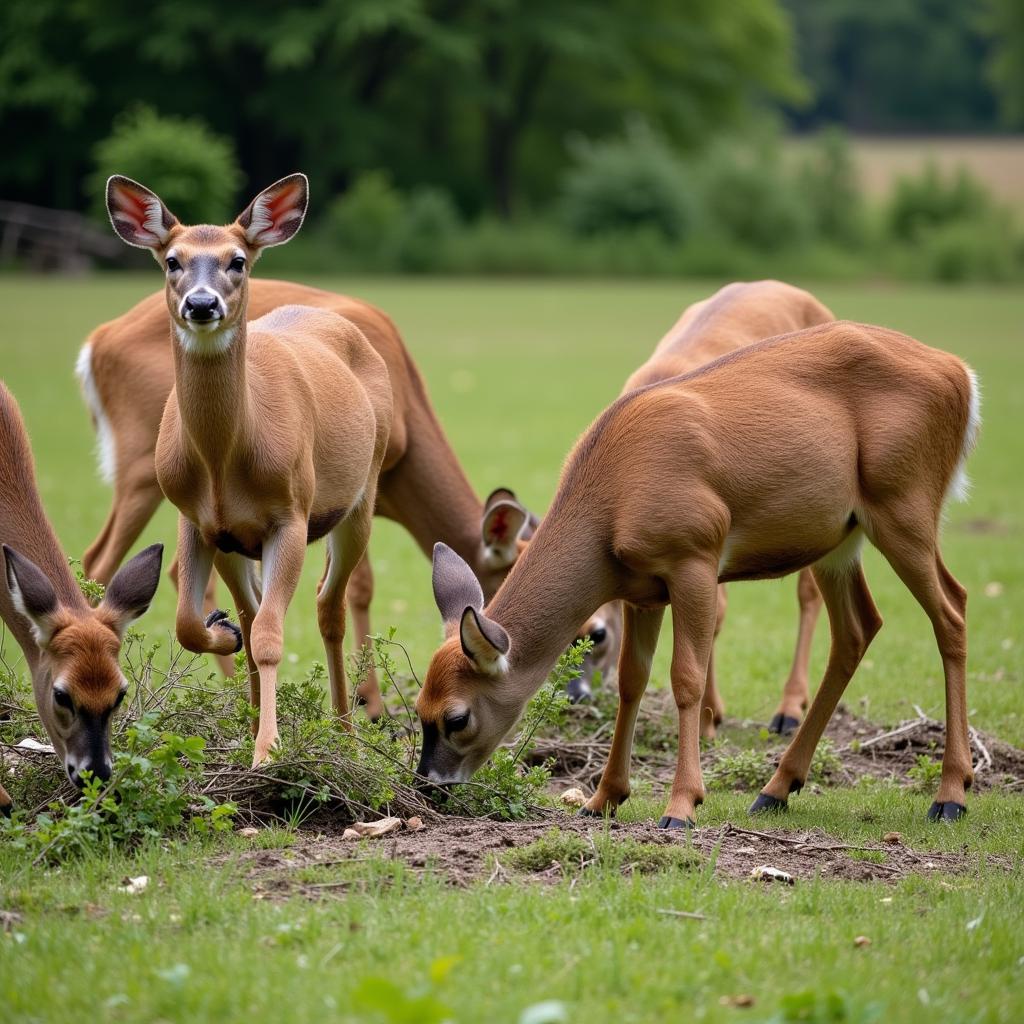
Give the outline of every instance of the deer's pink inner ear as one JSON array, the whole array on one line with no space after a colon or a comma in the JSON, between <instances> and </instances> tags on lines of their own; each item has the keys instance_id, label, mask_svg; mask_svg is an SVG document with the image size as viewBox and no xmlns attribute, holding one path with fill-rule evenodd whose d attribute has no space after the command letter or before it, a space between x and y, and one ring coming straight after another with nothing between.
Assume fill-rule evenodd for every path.
<instances>
[{"instance_id":1,"label":"deer's pink inner ear","mask_svg":"<svg viewBox=\"0 0 1024 1024\"><path fill-rule=\"evenodd\" d=\"M306 207L306 180L299 176L273 186L258 196L240 220L245 230L247 240L252 246L262 247L280 244L290 239L298 230L302 223Z\"/></svg>"},{"instance_id":2,"label":"deer's pink inner ear","mask_svg":"<svg viewBox=\"0 0 1024 1024\"><path fill-rule=\"evenodd\" d=\"M163 205L154 194L140 191L122 183L112 183L110 191L110 214L115 227L124 239L132 244L148 247L158 247L166 241L170 230L165 222Z\"/></svg>"}]
</instances>

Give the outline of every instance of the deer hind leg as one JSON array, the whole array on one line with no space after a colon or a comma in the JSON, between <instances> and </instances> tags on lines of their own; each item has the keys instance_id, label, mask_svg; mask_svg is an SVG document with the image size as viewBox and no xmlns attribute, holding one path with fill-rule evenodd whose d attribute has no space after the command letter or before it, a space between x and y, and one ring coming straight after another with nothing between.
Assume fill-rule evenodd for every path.
<instances>
[{"instance_id":1,"label":"deer hind leg","mask_svg":"<svg viewBox=\"0 0 1024 1024\"><path fill-rule=\"evenodd\" d=\"M791 669L783 690L781 702L769 725L769 731L782 735L789 735L795 731L809 703L809 663L814 632L823 602L812 573L808 568L798 574L797 594L800 611L797 642Z\"/></svg>"},{"instance_id":2,"label":"deer hind leg","mask_svg":"<svg viewBox=\"0 0 1024 1024\"><path fill-rule=\"evenodd\" d=\"M327 566L317 599L318 624L323 639L328 667L332 704L335 713L350 725L348 700L345 676L343 643L345 634L346 592L350 577L365 554L371 531L374 502L372 493L366 496L331 533L328 539ZM378 688L375 694L375 703L367 699L366 711L371 718L378 718L384 711Z\"/></svg>"},{"instance_id":3,"label":"deer hind leg","mask_svg":"<svg viewBox=\"0 0 1024 1024\"><path fill-rule=\"evenodd\" d=\"M966 620L967 592L943 564L937 544L937 517L924 510L924 503L917 504L923 510L918 516L908 515L908 508L916 507L911 501L890 513L875 513L871 519L872 539L931 620L944 672L946 716L946 741L942 764L942 774L937 796L928 813L929 820L955 820L966 813L966 790L973 784L973 768L967 717L966 674L967 639Z\"/></svg>"},{"instance_id":4,"label":"deer hind leg","mask_svg":"<svg viewBox=\"0 0 1024 1024\"><path fill-rule=\"evenodd\" d=\"M150 455L148 474L128 474L125 479L117 478L112 504L106 521L100 533L82 556L82 567L85 575L104 584L109 582L163 500L163 495L152 469L152 455Z\"/></svg>"},{"instance_id":5,"label":"deer hind leg","mask_svg":"<svg viewBox=\"0 0 1024 1024\"><path fill-rule=\"evenodd\" d=\"M679 716L679 744L676 770L669 801L659 826L668 829L693 827L696 807L703 802L704 790L701 773L699 748L701 708L713 643L717 613L717 564L691 560L678 567L667 582L672 605L673 645L671 684Z\"/></svg>"},{"instance_id":6,"label":"deer hind leg","mask_svg":"<svg viewBox=\"0 0 1024 1024\"><path fill-rule=\"evenodd\" d=\"M618 668L619 700L611 748L598 788L580 813L585 816L595 816L614 811L630 794L629 768L633 735L641 698L648 684L652 662L664 614L663 608L645 610L624 604L623 629Z\"/></svg>"},{"instance_id":7,"label":"deer hind leg","mask_svg":"<svg viewBox=\"0 0 1024 1024\"><path fill-rule=\"evenodd\" d=\"M232 596L238 616L248 667L250 702L259 711L260 701L259 670L252 656L252 643L251 636L252 624L259 609L260 599L258 583L256 578L255 563L238 555L218 553L214 561ZM258 719L252 722L253 736L258 733ZM218 661L226 661L227 657L221 656Z\"/></svg>"},{"instance_id":8,"label":"deer hind leg","mask_svg":"<svg viewBox=\"0 0 1024 1024\"><path fill-rule=\"evenodd\" d=\"M701 711L701 738L709 740L715 739L717 728L724 719L724 704L719 693L716 682L714 648L714 643L709 660L707 676ZM727 605L726 585L718 585L714 641L716 643L724 622Z\"/></svg>"},{"instance_id":9,"label":"deer hind leg","mask_svg":"<svg viewBox=\"0 0 1024 1024\"><path fill-rule=\"evenodd\" d=\"M374 592L374 579L368 550L356 565L350 577L346 591L346 599L350 609L356 650L361 650L370 645L371 628L369 611ZM384 711L376 670L372 660L368 660L366 677L358 686L357 695L365 705L370 718L375 721Z\"/></svg>"},{"instance_id":10,"label":"deer hind leg","mask_svg":"<svg viewBox=\"0 0 1024 1024\"><path fill-rule=\"evenodd\" d=\"M860 530L857 530L840 548L814 566L814 576L827 608L832 629L832 643L823 680L805 718L792 741L783 754L776 772L750 808L751 813L785 810L789 793L799 791L806 781L815 749L849 681L882 623L868 588L859 557Z\"/></svg>"}]
</instances>

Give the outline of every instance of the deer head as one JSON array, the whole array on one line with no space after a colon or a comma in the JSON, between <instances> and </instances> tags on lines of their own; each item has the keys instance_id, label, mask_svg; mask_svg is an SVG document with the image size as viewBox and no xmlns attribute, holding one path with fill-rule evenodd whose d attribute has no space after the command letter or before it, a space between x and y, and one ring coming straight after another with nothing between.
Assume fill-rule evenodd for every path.
<instances>
[{"instance_id":1,"label":"deer head","mask_svg":"<svg viewBox=\"0 0 1024 1024\"><path fill-rule=\"evenodd\" d=\"M86 770L106 782L111 776L110 724L128 688L118 662L122 641L128 626L147 610L160 579L163 545L157 544L146 549L125 564L110 582L102 602L95 608L62 602L49 578L34 562L3 544L6 583L14 609L28 621L40 656L32 674L38 712L72 783L81 787Z\"/></svg>"},{"instance_id":2,"label":"deer head","mask_svg":"<svg viewBox=\"0 0 1024 1024\"><path fill-rule=\"evenodd\" d=\"M288 242L302 225L308 201L308 181L302 173L283 178L256 196L232 224L225 226L183 226L155 193L127 177L116 175L108 179L106 191L107 209L115 232L129 245L149 249L165 271L167 304L178 341L188 353L214 356L229 349L245 322L249 271L264 248Z\"/></svg>"}]
</instances>

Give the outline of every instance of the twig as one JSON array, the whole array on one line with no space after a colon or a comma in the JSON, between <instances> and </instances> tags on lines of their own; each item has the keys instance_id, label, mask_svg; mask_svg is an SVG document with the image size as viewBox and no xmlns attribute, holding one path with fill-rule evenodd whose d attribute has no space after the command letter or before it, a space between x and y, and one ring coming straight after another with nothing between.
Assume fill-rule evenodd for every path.
<instances>
[{"instance_id":1,"label":"twig","mask_svg":"<svg viewBox=\"0 0 1024 1024\"><path fill-rule=\"evenodd\" d=\"M689 920L697 920L702 921L707 920L706 915L695 912L683 911L666 908L659 908L655 910L657 914L677 918Z\"/></svg>"},{"instance_id":2,"label":"twig","mask_svg":"<svg viewBox=\"0 0 1024 1024\"><path fill-rule=\"evenodd\" d=\"M858 742L858 748L862 751L875 745L887 739L891 739L909 732L933 720L922 714L921 718L906 722L894 729L875 736L867 740ZM848 744L840 749L840 753L853 751L852 744Z\"/></svg>"},{"instance_id":3,"label":"twig","mask_svg":"<svg viewBox=\"0 0 1024 1024\"><path fill-rule=\"evenodd\" d=\"M992 757L977 731L974 727L969 727L969 733L971 741L975 744L981 756L979 761L975 768L975 772L979 773L992 768Z\"/></svg>"}]
</instances>

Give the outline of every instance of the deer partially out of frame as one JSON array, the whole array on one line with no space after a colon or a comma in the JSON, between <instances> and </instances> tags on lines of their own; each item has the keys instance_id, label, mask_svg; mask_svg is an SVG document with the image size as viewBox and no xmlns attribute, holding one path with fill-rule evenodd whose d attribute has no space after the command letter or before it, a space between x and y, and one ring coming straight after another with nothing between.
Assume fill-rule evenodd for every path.
<instances>
[{"instance_id":1,"label":"deer partially out of frame","mask_svg":"<svg viewBox=\"0 0 1024 1024\"><path fill-rule=\"evenodd\" d=\"M110 722L128 687L118 661L123 636L129 624L146 611L158 586L163 546L154 544L131 559L112 579L99 606L91 609L81 593L46 516L38 492L28 438L15 399L0 382L0 541L3 553L4 585L0 585L0 617L22 650L31 677L37 709L44 726L71 782L82 787L86 771L106 782L111 776ZM0 786L0 811L10 815L11 799Z\"/></svg>"},{"instance_id":2,"label":"deer partially out of frame","mask_svg":"<svg viewBox=\"0 0 1024 1024\"><path fill-rule=\"evenodd\" d=\"M282 654L284 616L296 588L308 543L326 537L327 559L317 598L318 625L324 641L333 708L340 717L349 713L344 670L345 592L350 574L365 552L392 419L392 395L385 363L356 325L333 312L289 304L247 324L247 287L250 268L265 247L286 243L302 225L309 190L304 175L291 175L260 193L230 226L182 226L155 194L129 179L114 175L107 184L107 205L115 231L126 243L151 249L166 273L165 289L176 381L163 413L156 453L156 470L161 490L179 508L177 637L188 650L226 655L238 650L243 640L249 663L251 701L259 710L253 765L266 761L277 740L276 680ZM219 611L203 617L204 594L214 564L231 591L242 627L240 631ZM254 572L257 558L262 564L261 579Z\"/></svg>"},{"instance_id":3,"label":"deer partially out of frame","mask_svg":"<svg viewBox=\"0 0 1024 1024\"><path fill-rule=\"evenodd\" d=\"M689 827L704 794L699 757L700 709L717 617L718 582L782 576L810 565L832 623L832 644L823 681L801 726L751 810L782 809L807 778L814 748L881 621L862 571L860 549L865 536L882 552L931 620L945 673L947 732L941 780L929 818L955 819L965 812L965 790L973 782L965 688L966 592L943 564L937 540L944 500L962 489L964 467L979 425L978 392L972 372L957 358L887 329L838 322L759 342L682 377L639 389L618 400L596 420L569 456L554 503L525 552L486 609L470 567L442 545L434 551L434 592L449 637L432 658L416 707L424 730L419 773L437 785L466 781L496 748L589 614L608 600L625 601L624 630L618 670L619 704L609 760L584 814L611 812L628 796L631 738L666 606L670 606L674 631L670 681L679 712L678 765L661 827Z\"/></svg>"},{"instance_id":4,"label":"deer partially out of frame","mask_svg":"<svg viewBox=\"0 0 1024 1024\"><path fill-rule=\"evenodd\" d=\"M489 599L516 559L522 538L528 536L530 518L509 490L496 491L482 504L471 487L436 417L421 376L392 321L380 310L359 300L295 283L254 278L249 281L247 316L256 319L288 303L313 306L342 315L360 329L387 365L394 405L391 433L377 490L376 513L402 524L428 557L436 540L445 541L473 566ZM101 474L115 485L112 504L104 527L82 558L85 575L107 583L164 499L156 474L155 453L162 412L176 379L166 297L162 290L147 297L130 310L93 331L81 350L77 370L97 434ZM367 555L351 575L347 592L355 642L362 646L371 633L369 609L373 594L373 575ZM359 689L369 715L375 718L384 710L373 672ZM233 673L233 657L220 657L225 674ZM212 582L204 604L206 612L214 608Z\"/></svg>"},{"instance_id":5,"label":"deer partially out of frame","mask_svg":"<svg viewBox=\"0 0 1024 1024\"><path fill-rule=\"evenodd\" d=\"M708 298L688 307L668 333L661 339L650 359L629 377L620 395L692 371L721 356L767 338L835 320L832 312L808 292L776 280L732 283ZM797 583L799 620L796 649L778 708L770 722L769 731L787 735L796 728L809 701L809 660L814 630L821 608L821 599L809 569L800 571ZM594 646L585 660L580 677L570 683L569 693L573 701L590 698L592 677L598 671L607 676L617 663L622 636L623 614L619 601L603 605L584 626L580 636L590 636ZM713 738L725 712L717 687L712 649L701 717L701 735ZM726 585L720 585L715 638L722 627L726 606Z\"/></svg>"}]
</instances>

